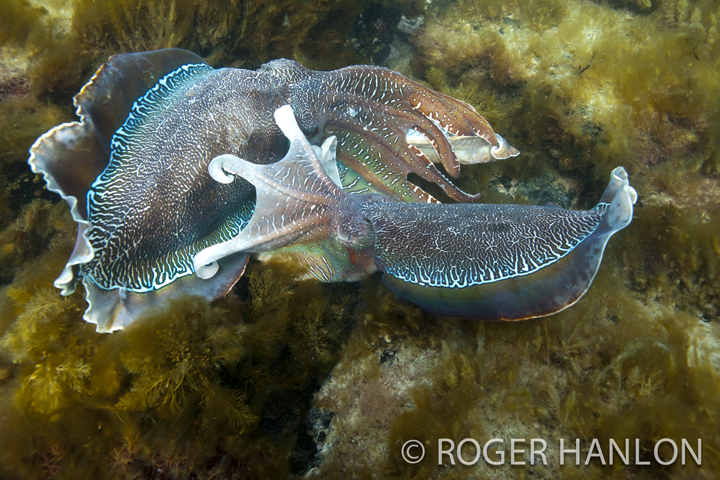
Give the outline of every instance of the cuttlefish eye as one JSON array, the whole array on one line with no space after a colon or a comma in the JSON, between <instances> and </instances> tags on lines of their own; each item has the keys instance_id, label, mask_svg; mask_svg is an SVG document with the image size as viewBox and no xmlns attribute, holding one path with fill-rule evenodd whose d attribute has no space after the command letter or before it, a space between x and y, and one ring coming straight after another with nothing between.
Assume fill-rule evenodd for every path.
<instances>
[{"instance_id":1,"label":"cuttlefish eye","mask_svg":"<svg viewBox=\"0 0 720 480\"><path fill-rule=\"evenodd\" d=\"M343 215L333 222L334 232L337 238L348 246L355 247L363 247L369 244L372 236L372 228L369 222L360 216Z\"/></svg>"},{"instance_id":2,"label":"cuttlefish eye","mask_svg":"<svg viewBox=\"0 0 720 480\"><path fill-rule=\"evenodd\" d=\"M320 129L318 115L314 109L310 108L298 112L296 119L301 130L306 137L311 138L317 134L318 134Z\"/></svg>"}]
</instances>

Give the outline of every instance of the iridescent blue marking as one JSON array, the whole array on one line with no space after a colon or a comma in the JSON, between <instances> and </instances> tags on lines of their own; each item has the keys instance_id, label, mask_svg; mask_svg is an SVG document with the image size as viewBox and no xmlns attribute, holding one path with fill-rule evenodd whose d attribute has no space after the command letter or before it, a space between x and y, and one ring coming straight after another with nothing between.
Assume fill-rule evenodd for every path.
<instances>
[{"instance_id":1,"label":"iridescent blue marking","mask_svg":"<svg viewBox=\"0 0 720 480\"><path fill-rule=\"evenodd\" d=\"M451 205L433 206L432 215L419 214L410 210L424 208L418 205L398 203L370 209L367 216L375 228L376 241L375 254L386 272L403 281L421 286L460 289L529 275L560 260L571 252L597 229L609 205L602 202L590 211L577 212L558 208L509 205ZM493 225L497 225L500 231L493 230Z\"/></svg>"},{"instance_id":2,"label":"iridescent blue marking","mask_svg":"<svg viewBox=\"0 0 720 480\"><path fill-rule=\"evenodd\" d=\"M88 193L88 197L101 185L108 182L122 160L118 157L125 152L131 137L138 133L137 129L142 126L146 119L153 114L162 113L161 108L164 102L168 102L175 93L177 89L190 80L194 80L198 74L213 72L213 68L205 64L190 64L182 66L160 79L157 84L134 102L127 119L111 138L111 151L109 164L101 175L96 179Z\"/></svg>"},{"instance_id":3,"label":"iridescent blue marking","mask_svg":"<svg viewBox=\"0 0 720 480\"><path fill-rule=\"evenodd\" d=\"M192 258L200 249L217 242L234 238L246 226L254 211L254 201L245 202L241 208L228 212L214 231L198 234L191 225L186 225L172 217L177 215L167 203L152 206L155 200L178 190L186 195L193 187L198 176L205 173L202 153L192 152L196 161L184 162L181 151L175 159L149 153L165 146L146 140L151 133L156 133L169 121L182 126L184 118L168 116L167 111L171 106L194 101L187 91L199 80L216 71L206 64L187 64L162 77L148 92L134 102L128 117L112 138L109 164L92 185L87 195L88 213L90 226L86 235L97 256L82 269L100 289L108 290L118 288L140 293L157 290L180 278L194 273ZM154 208L158 223L174 224L170 234L182 239L170 247L171 241L160 237L168 234L145 229L143 212ZM132 247L151 236L158 236L157 251L140 251ZM145 202L135 201L139 189L148 196ZM173 135L162 139L164 143L173 144L177 140ZM193 206L180 203L185 209Z\"/></svg>"}]
</instances>

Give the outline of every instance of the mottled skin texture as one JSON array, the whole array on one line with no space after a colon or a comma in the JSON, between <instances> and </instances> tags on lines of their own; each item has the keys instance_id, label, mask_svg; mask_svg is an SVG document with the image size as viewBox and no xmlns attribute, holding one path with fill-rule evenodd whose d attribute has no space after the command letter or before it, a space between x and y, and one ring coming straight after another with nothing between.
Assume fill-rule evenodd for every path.
<instances>
[{"instance_id":1,"label":"mottled skin texture","mask_svg":"<svg viewBox=\"0 0 720 480\"><path fill-rule=\"evenodd\" d=\"M89 194L90 226L88 238L97 255L83 267L83 272L103 289L122 288L137 292L152 291L193 272L189 256L201 248L238 234L251 212L254 195L252 187L245 182L233 188L214 182L207 173L208 160L220 154L231 153L245 157L256 163L272 163L282 155L285 143L276 125L255 112L289 100L289 91L282 81L258 73L232 69L214 70L202 65L191 69L184 79L176 81L171 89L162 89L163 97L147 96L131 114L139 118L133 122L131 117L115 135L110 165L94 183Z\"/></svg>"},{"instance_id":2,"label":"mottled skin texture","mask_svg":"<svg viewBox=\"0 0 720 480\"><path fill-rule=\"evenodd\" d=\"M375 257L382 270L403 280L420 286L458 288L464 288L479 284L495 282L533 273L565 256L597 228L608 205L588 211L573 211L560 208L517 205L425 205L393 203L379 207L365 208L364 215L373 227L376 251ZM429 249L427 245L434 245L435 249Z\"/></svg>"}]
</instances>

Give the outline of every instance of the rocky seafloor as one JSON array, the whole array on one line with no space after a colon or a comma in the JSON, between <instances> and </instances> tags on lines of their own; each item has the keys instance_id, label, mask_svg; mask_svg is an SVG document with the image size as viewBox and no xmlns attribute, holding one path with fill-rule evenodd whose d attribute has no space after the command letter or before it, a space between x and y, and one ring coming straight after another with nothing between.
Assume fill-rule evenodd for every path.
<instances>
[{"instance_id":1,"label":"rocky seafloor","mask_svg":"<svg viewBox=\"0 0 720 480\"><path fill-rule=\"evenodd\" d=\"M720 9L715 1L612 0L330 2L77 0L73 2L7 0L0 5L0 478L620 478L717 478L720 471ZM273 58L292 58L315 70L361 63L384 65L474 105L523 155L506 161L463 167L458 186L490 203L558 204L579 210L594 206L614 166L625 166L639 195L633 223L610 241L596 281L578 304L556 315L513 324L438 319L398 299L374 276L353 284L297 283L284 265L254 262L229 296L213 304L191 297L159 308L132 328L102 336L80 318L86 307L82 291L64 299L52 286L74 245L75 227L67 207L26 165L28 147L47 129L74 118L71 98L110 54L178 46L195 51L213 65L254 69ZM473 466L437 460L440 439L504 440L489 448L489 460L507 449L504 465L493 465L482 456ZM655 445L664 438L702 448L702 466L690 454L664 466L655 457ZM400 448L409 440L420 440L428 455L415 465L405 462ZM610 440L622 446L630 440L629 466L616 458L609 466ZM547 461L530 465L530 439L544 439ZM580 439L580 465L572 452L560 465L559 440L569 449ZM510 440L525 439L518 464L510 464ZM657 447L661 461L673 458L670 441ZM477 456L472 442L466 442L462 455L469 461Z\"/></svg>"}]
</instances>

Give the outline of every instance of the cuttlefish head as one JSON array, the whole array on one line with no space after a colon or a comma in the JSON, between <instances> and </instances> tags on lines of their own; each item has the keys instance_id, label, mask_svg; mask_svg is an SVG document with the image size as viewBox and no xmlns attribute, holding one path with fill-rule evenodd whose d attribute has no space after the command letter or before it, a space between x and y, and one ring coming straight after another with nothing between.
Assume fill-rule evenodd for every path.
<instances>
[{"instance_id":1,"label":"cuttlefish head","mask_svg":"<svg viewBox=\"0 0 720 480\"><path fill-rule=\"evenodd\" d=\"M254 214L243 231L233 239L203 249L193 258L196 274L202 278L212 278L218 270L217 261L238 252L255 253L276 252L288 247L299 245L310 246L302 253L309 268L316 271L315 276L333 281L355 278L375 270L371 262L355 262L352 258L363 257L372 237L369 223L358 214L358 209L366 202L387 202L387 198L377 195L349 195L342 190L335 161L336 137L330 137L319 147L311 146L297 124L292 108L288 105L280 108L274 114L277 124L290 141L289 151L281 161L271 165L256 165L232 155L219 155L209 165L210 175L220 183L230 183L241 176L256 188L256 204ZM348 247L361 253L348 256L343 254ZM341 253L333 257L332 252L337 250Z\"/></svg>"}]
</instances>

